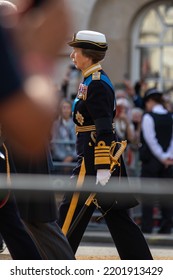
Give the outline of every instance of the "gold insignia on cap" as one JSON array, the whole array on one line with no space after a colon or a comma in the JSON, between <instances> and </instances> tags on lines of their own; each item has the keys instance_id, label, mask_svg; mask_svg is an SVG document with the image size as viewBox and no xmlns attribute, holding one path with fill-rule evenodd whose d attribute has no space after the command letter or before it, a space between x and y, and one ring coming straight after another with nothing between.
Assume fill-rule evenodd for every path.
<instances>
[{"instance_id":1,"label":"gold insignia on cap","mask_svg":"<svg viewBox=\"0 0 173 280\"><path fill-rule=\"evenodd\" d=\"M83 125L84 121L84 116L83 118L82 114L78 113L80 112L78 110L75 116L76 119L80 125Z\"/></svg>"},{"instance_id":2,"label":"gold insignia on cap","mask_svg":"<svg viewBox=\"0 0 173 280\"><path fill-rule=\"evenodd\" d=\"M85 85L81 83L79 86L77 97L80 99L84 100L85 101L87 97L87 94L88 86Z\"/></svg>"},{"instance_id":3,"label":"gold insignia on cap","mask_svg":"<svg viewBox=\"0 0 173 280\"><path fill-rule=\"evenodd\" d=\"M92 75L92 80L100 80L101 74L101 72L94 72Z\"/></svg>"}]
</instances>

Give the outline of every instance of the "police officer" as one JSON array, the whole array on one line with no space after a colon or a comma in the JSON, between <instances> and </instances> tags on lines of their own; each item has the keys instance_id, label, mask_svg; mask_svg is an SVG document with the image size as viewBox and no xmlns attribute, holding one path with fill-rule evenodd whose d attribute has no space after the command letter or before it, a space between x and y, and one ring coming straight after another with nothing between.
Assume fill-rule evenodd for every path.
<instances>
[{"instance_id":1,"label":"police officer","mask_svg":"<svg viewBox=\"0 0 173 280\"><path fill-rule=\"evenodd\" d=\"M70 56L77 69L81 69L83 76L83 81L79 86L77 97L74 102L73 109L73 119L76 125L77 137L77 147L78 161L73 173L73 177L77 178L77 184L87 184L86 177L92 174L93 182L93 187L95 183L101 187L106 185L109 180L113 180L113 176L117 176L121 173L126 176L124 165L121 158L121 166L116 168L111 177L110 168L110 149L115 140L117 141L115 132L112 125L115 112L115 97L114 88L109 78L103 70L100 63L104 58L108 47L105 35L94 31L85 30L75 33L72 40L69 45L74 48ZM139 228L131 219L128 213L128 209L138 204L133 197L129 196L129 200L125 195L116 195L112 200L106 201L100 194L94 202L97 202L111 234L121 259L152 259L151 254L144 238ZM73 232L69 237L69 241L74 252L76 252L86 228L96 206L92 202L89 209L83 217L79 227L78 224ZM59 223L64 229L67 219L66 214L70 205L70 198L66 196L60 206L60 212ZM79 197L78 205L74 214L74 218L78 214L84 201L84 197Z\"/></svg>"},{"instance_id":2,"label":"police officer","mask_svg":"<svg viewBox=\"0 0 173 280\"><path fill-rule=\"evenodd\" d=\"M149 88L145 93L144 97L145 113L142 119L142 130L141 141L142 145L140 149L140 157L142 162L141 171L141 177L160 178L172 178L173 152L173 126L172 113L168 112L164 106L163 93L156 88ZM153 229L153 208L156 204L156 202L160 204L160 208L162 217L159 233L171 233L172 225L172 207L168 203L163 201L161 202L159 197L153 196L151 197L147 197L147 200L143 199L142 210L142 231L146 233L151 233Z\"/></svg>"}]
</instances>

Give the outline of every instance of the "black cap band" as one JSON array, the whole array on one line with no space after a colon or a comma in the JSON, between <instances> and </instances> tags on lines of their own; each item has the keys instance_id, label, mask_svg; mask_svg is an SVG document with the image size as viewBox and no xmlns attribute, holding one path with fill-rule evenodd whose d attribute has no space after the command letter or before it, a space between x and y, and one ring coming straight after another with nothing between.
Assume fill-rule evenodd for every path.
<instances>
[{"instance_id":1,"label":"black cap band","mask_svg":"<svg viewBox=\"0 0 173 280\"><path fill-rule=\"evenodd\" d=\"M108 49L108 45L106 44L101 44L88 41L72 41L68 43L69 46L79 48L87 49L91 49L99 51L106 51Z\"/></svg>"}]
</instances>

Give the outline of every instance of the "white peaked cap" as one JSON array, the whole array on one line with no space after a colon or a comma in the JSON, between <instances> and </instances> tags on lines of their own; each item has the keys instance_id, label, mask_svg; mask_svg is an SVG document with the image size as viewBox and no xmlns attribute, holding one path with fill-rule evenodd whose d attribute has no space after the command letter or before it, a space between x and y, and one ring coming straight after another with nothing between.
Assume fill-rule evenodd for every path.
<instances>
[{"instance_id":1,"label":"white peaked cap","mask_svg":"<svg viewBox=\"0 0 173 280\"><path fill-rule=\"evenodd\" d=\"M74 34L73 37L72 41L68 43L69 45L73 47L77 47L87 49L94 49L100 51L106 51L108 47L106 40L106 38L104 34L99 32L88 30L83 30Z\"/></svg>"}]
</instances>

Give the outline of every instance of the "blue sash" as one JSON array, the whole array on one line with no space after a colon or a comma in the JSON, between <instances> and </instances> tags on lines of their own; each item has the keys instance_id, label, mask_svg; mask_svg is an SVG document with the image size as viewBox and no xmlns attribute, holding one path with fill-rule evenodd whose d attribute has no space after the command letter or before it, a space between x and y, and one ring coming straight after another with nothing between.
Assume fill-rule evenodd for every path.
<instances>
[{"instance_id":1,"label":"blue sash","mask_svg":"<svg viewBox=\"0 0 173 280\"><path fill-rule=\"evenodd\" d=\"M110 86L113 91L114 91L114 87L111 82L109 78L107 78L109 77L103 74L101 74L100 79L101 80L105 82ZM92 75L91 75L87 77L83 83L84 85L89 86L89 84L93 81L92 79ZM74 109L76 104L80 99L76 97L73 103L72 108L72 112L74 112Z\"/></svg>"}]
</instances>

